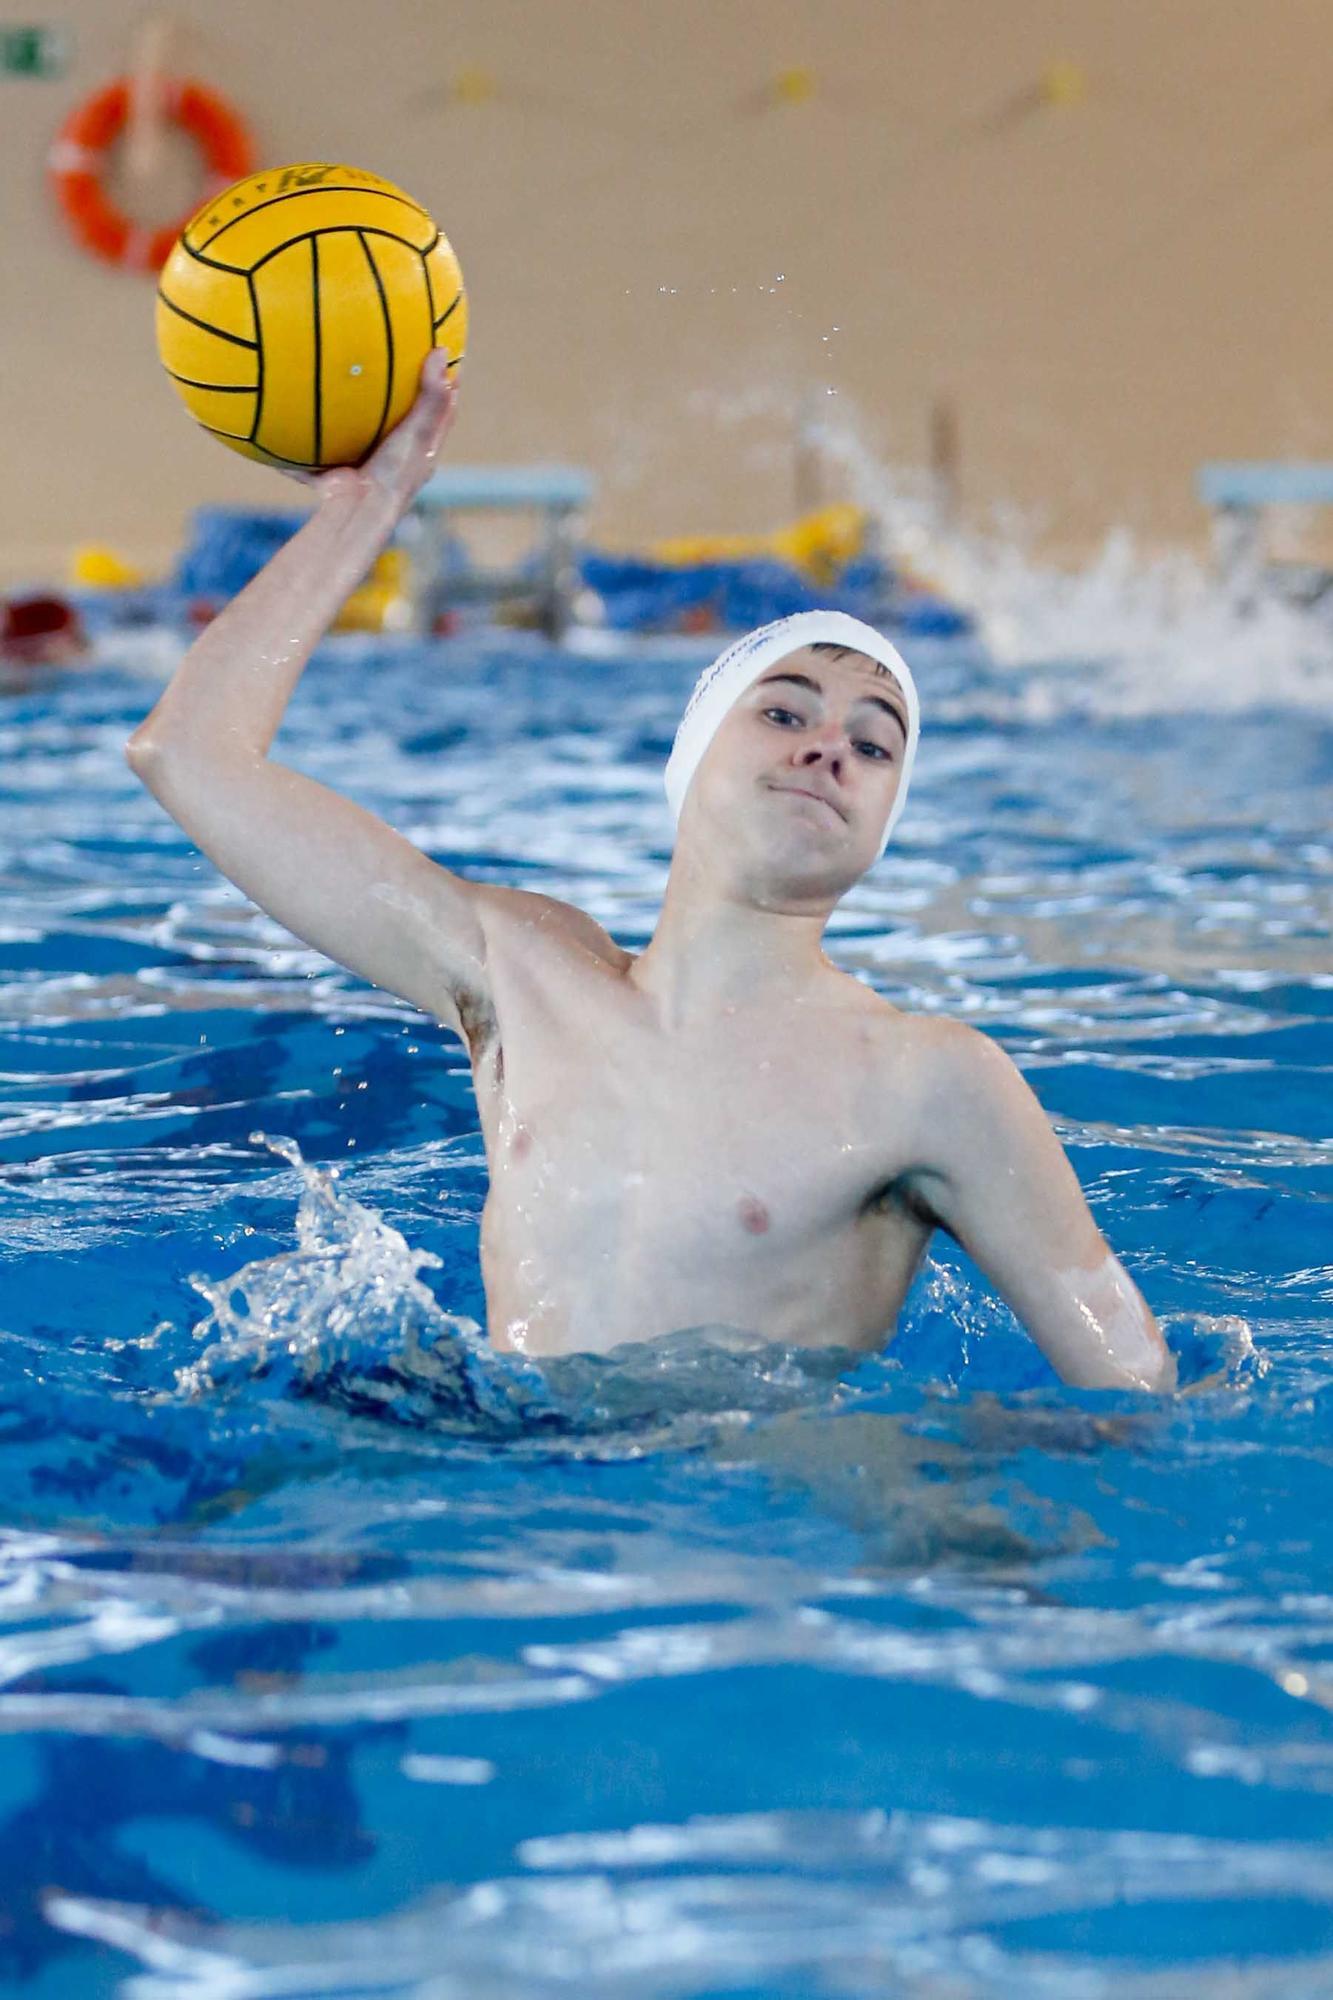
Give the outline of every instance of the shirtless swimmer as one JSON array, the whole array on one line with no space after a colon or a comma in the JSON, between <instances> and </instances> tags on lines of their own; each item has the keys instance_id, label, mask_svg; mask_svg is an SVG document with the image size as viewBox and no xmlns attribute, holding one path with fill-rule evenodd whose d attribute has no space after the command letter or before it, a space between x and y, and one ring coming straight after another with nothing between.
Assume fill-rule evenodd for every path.
<instances>
[{"instance_id":1,"label":"shirtless swimmer","mask_svg":"<svg viewBox=\"0 0 1333 2000\"><path fill-rule=\"evenodd\" d=\"M469 882L435 863L374 816L267 754L308 656L427 478L455 413L440 354L426 361L415 407L364 466L317 476L315 514L199 638L127 750L133 769L197 845L248 897L307 943L454 1029L469 1048L490 1175L480 1248L492 1342L531 1355L603 1349L689 1327L729 1327L766 1341L879 1349L886 1341L937 1227L965 1246L1067 1383L1172 1390L1176 1367L1148 1307L1097 1229L1066 1156L1017 1068L994 1043L960 1022L904 1014L829 962L820 943L831 910L878 856L905 794L918 721L910 673L881 636L835 614L812 614L750 636L702 679L667 768L678 834L659 924L642 954L625 952L584 912L550 897Z\"/></svg>"}]
</instances>

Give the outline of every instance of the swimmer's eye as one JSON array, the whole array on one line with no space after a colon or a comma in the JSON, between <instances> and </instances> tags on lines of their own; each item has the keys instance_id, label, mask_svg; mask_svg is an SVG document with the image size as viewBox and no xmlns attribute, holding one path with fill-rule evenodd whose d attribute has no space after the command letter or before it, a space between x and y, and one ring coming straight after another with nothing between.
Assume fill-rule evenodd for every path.
<instances>
[{"instance_id":1,"label":"swimmer's eye","mask_svg":"<svg viewBox=\"0 0 1333 2000\"><path fill-rule=\"evenodd\" d=\"M852 746L871 761L892 761L894 753L890 748L868 739L860 739ZM785 728L789 723L804 727L804 718L785 708L773 705L760 711L763 718L773 721L777 726Z\"/></svg>"}]
</instances>

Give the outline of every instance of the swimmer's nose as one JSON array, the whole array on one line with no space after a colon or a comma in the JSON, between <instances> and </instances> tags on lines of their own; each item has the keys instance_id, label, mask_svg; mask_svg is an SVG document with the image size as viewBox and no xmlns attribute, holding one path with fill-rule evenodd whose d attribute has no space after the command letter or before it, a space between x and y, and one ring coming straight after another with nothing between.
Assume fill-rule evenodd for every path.
<instances>
[{"instance_id":1,"label":"swimmer's nose","mask_svg":"<svg viewBox=\"0 0 1333 2000\"><path fill-rule=\"evenodd\" d=\"M795 760L798 765L805 768L823 765L841 780L845 767L846 745L841 733L822 741L808 742L801 747Z\"/></svg>"}]
</instances>

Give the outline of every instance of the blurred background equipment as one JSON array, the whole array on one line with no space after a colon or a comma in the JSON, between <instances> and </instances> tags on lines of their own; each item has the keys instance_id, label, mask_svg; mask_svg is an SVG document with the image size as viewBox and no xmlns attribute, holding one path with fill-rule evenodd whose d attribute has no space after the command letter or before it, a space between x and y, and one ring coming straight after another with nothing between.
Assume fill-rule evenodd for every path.
<instances>
[{"instance_id":1,"label":"blurred background equipment","mask_svg":"<svg viewBox=\"0 0 1333 2000\"><path fill-rule=\"evenodd\" d=\"M0 25L0 76L50 80L63 74L68 62L68 39L63 29L45 24L40 26L20 25Z\"/></svg>"},{"instance_id":2,"label":"blurred background equipment","mask_svg":"<svg viewBox=\"0 0 1333 2000\"><path fill-rule=\"evenodd\" d=\"M1333 505L1333 462L1260 462L1209 463L1200 468L1196 482L1200 498L1212 513L1214 555L1220 577L1234 600L1253 599L1272 592L1298 604L1314 604L1326 597L1333 586L1333 572L1326 563L1274 562L1270 557L1266 527L1272 508L1327 508Z\"/></svg>"},{"instance_id":3,"label":"blurred background equipment","mask_svg":"<svg viewBox=\"0 0 1333 2000\"><path fill-rule=\"evenodd\" d=\"M0 600L0 664L12 667L57 667L78 665L88 653L87 637L76 606L56 595L32 595Z\"/></svg>"},{"instance_id":4,"label":"blurred background equipment","mask_svg":"<svg viewBox=\"0 0 1333 2000\"><path fill-rule=\"evenodd\" d=\"M449 464L433 475L418 494L409 531L418 563L414 588L416 628L426 632L447 629L460 610L481 606L496 610L524 607L531 622L553 638L563 638L573 620L579 582L577 548L581 524L593 499L596 484L587 472L571 466L485 467ZM460 514L537 515L538 545L507 567L479 567L450 527Z\"/></svg>"},{"instance_id":5,"label":"blurred background equipment","mask_svg":"<svg viewBox=\"0 0 1333 2000\"><path fill-rule=\"evenodd\" d=\"M102 261L150 274L162 269L176 238L197 206L249 171L253 152L251 137L239 114L215 91L169 73L168 60L176 39L176 24L168 16L152 16L135 38L129 74L97 88L68 115L49 152L48 167L53 192L75 242ZM142 219L149 209L167 157L167 131L172 126L189 135L199 149L205 172L194 199L175 223L153 225ZM121 206L109 185L116 151L129 210Z\"/></svg>"},{"instance_id":6,"label":"blurred background equipment","mask_svg":"<svg viewBox=\"0 0 1333 2000\"><path fill-rule=\"evenodd\" d=\"M1118 0L1084 0L1060 13L1018 0L981 37L968 9L908 9L887 21L863 0L833 0L797 34L726 0L672 22L647 10L614 46L598 14L501 16L474 0L441 12L383 0L368 63L364 15L347 0L234 0L224 14L191 0L143 13L75 0L53 21L16 22L3 33L8 268L0 420L11 449L41 475L0 493L0 583L59 578L71 544L107 541L150 574L163 574L199 501L266 507L263 473L174 433L143 325L140 276L87 255L33 187L55 136L119 79L90 186L81 125L56 179L76 208L101 194L99 241L113 257L152 264L208 187L183 99L170 108L167 80L191 78L232 114L265 160L337 155L366 163L466 236L469 288L486 298L486 354L473 368L456 444L470 462L586 464L597 480L597 542L643 548L684 530L764 534L785 516L864 497L845 482L778 490L795 411L815 413L905 480L932 469L932 407L945 388L966 434L967 476L955 527L987 532L999 513L1031 550L1065 568L1089 564L1115 529L1204 555L1209 523L1193 496L1194 467L1210 459L1320 459L1328 445L1319 245L1330 233L1325 38L1309 8L1209 10L1206 36L1188 6L1128 17ZM32 395L49 378L69 393Z\"/></svg>"}]
</instances>

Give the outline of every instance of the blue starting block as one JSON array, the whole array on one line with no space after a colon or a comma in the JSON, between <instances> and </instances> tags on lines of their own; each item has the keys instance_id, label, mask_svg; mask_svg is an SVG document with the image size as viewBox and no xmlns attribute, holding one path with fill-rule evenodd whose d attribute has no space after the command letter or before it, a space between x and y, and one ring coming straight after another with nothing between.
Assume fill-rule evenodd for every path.
<instances>
[{"instance_id":1,"label":"blue starting block","mask_svg":"<svg viewBox=\"0 0 1333 2000\"><path fill-rule=\"evenodd\" d=\"M524 466L459 466L446 468L433 475L420 490L414 505L426 512L464 510L531 510L561 514L587 509L595 493L595 480L581 468L556 465Z\"/></svg>"},{"instance_id":2,"label":"blue starting block","mask_svg":"<svg viewBox=\"0 0 1333 2000\"><path fill-rule=\"evenodd\" d=\"M1314 461L1264 462L1209 462L1200 467L1195 482L1200 499L1212 509L1232 508L1255 509L1275 505L1333 505L1333 462Z\"/></svg>"},{"instance_id":3,"label":"blue starting block","mask_svg":"<svg viewBox=\"0 0 1333 2000\"><path fill-rule=\"evenodd\" d=\"M1269 566L1262 522L1265 510L1275 506L1333 506L1333 461L1221 461L1202 464L1196 475L1196 492L1213 514L1213 546L1216 563L1225 581L1235 589L1281 580L1288 595L1306 603L1323 594L1330 585L1327 572L1299 565Z\"/></svg>"},{"instance_id":4,"label":"blue starting block","mask_svg":"<svg viewBox=\"0 0 1333 2000\"><path fill-rule=\"evenodd\" d=\"M537 623L552 637L561 638L571 621L574 596L580 584L575 561L580 523L595 494L595 480L583 468L561 465L449 466L434 474L420 489L413 506L411 535L414 557L414 597L418 629L431 630L439 614L463 603L529 603ZM515 567L482 569L459 559L458 545L447 524L455 514L472 513L536 513L539 523L538 548Z\"/></svg>"}]
</instances>

